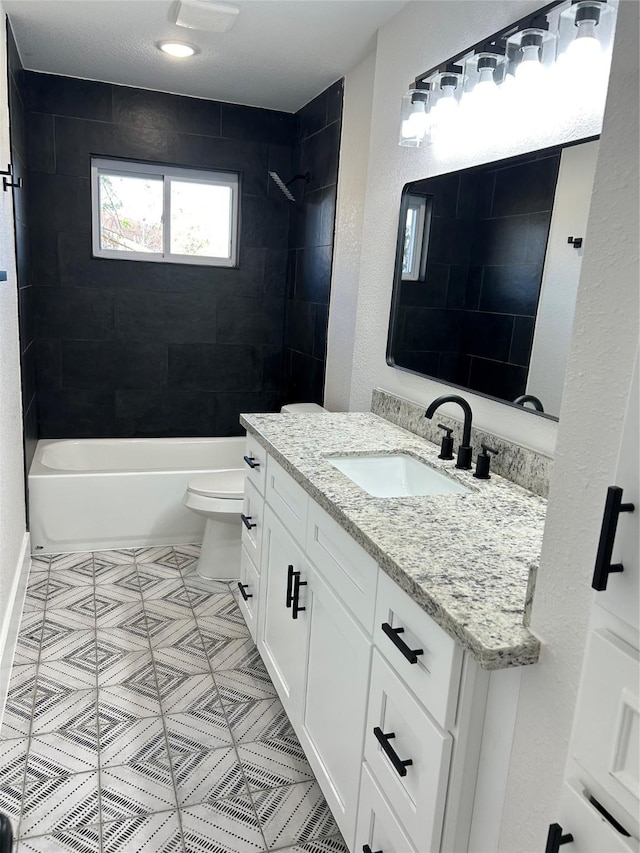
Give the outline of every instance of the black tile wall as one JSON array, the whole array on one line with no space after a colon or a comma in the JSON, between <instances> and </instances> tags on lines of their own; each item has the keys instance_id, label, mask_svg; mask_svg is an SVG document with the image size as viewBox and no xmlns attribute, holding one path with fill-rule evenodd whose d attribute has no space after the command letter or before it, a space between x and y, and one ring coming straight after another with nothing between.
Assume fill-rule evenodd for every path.
<instances>
[{"instance_id":1,"label":"black tile wall","mask_svg":"<svg viewBox=\"0 0 640 853\"><path fill-rule=\"evenodd\" d=\"M241 410L276 410L289 397L292 380L302 399L322 401L342 90L339 82L296 115L24 71L14 63L12 117L24 170L29 213L18 232L26 292L22 295L21 325L24 348L31 346L33 405L28 422L43 437L155 436L240 434L238 415ZM110 156L240 172L241 178L239 268L232 269L93 258L91 249L90 156ZM306 357L305 363L284 349L286 304L289 292L297 303L311 307L306 336L293 329L286 333ZM313 185L296 184L301 203L291 206L267 175L270 168L290 179L294 165L311 172ZM313 192L313 234L308 237L303 227L293 252L294 271L288 291L289 241L296 214L302 217Z\"/></svg>"},{"instance_id":2,"label":"black tile wall","mask_svg":"<svg viewBox=\"0 0 640 853\"><path fill-rule=\"evenodd\" d=\"M309 174L309 182L296 181L290 186L297 202L289 202L291 209L289 224L289 254L287 259L286 274L288 305L286 315L285 342L285 395L289 401L323 402L328 313L332 265L339 151L342 115L343 83L341 79L316 97L296 114L296 142L292 158L293 174Z\"/></svg>"},{"instance_id":3,"label":"black tile wall","mask_svg":"<svg viewBox=\"0 0 640 853\"><path fill-rule=\"evenodd\" d=\"M13 199L18 294L17 295L19 326L25 476L28 472L33 458L38 435L36 357L34 342L34 305L30 261L30 240L28 197L30 179L28 173L28 114L26 104L25 75L10 24L7 19L7 61L11 158L14 176L13 180L22 179L24 187L12 189Z\"/></svg>"},{"instance_id":4,"label":"black tile wall","mask_svg":"<svg viewBox=\"0 0 640 853\"><path fill-rule=\"evenodd\" d=\"M511 161L461 173L438 176L412 184L412 191L433 196L428 262L424 281L401 281L400 297L392 351L396 365L511 401L525 391L535 321L560 158L559 150L515 157Z\"/></svg>"}]
</instances>

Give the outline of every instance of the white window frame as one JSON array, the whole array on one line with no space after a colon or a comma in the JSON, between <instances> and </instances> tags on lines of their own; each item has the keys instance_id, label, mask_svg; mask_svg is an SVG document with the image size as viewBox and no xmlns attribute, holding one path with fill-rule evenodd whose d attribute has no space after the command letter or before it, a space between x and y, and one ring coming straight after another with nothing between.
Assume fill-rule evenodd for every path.
<instances>
[{"instance_id":1,"label":"white window frame","mask_svg":"<svg viewBox=\"0 0 640 853\"><path fill-rule=\"evenodd\" d=\"M239 173L211 170L202 170L150 164L127 160L104 158L92 158L91 165L92 243L93 256L102 258L227 267L236 267L238 255L239 194ZM137 177L155 176L163 179L163 249L161 253L126 251L102 248L100 244L100 204L99 177L101 173ZM231 229L229 257L178 254L170 252L171 192L171 183L175 178L181 182L190 181L195 183L229 187L231 191Z\"/></svg>"},{"instance_id":2,"label":"white window frame","mask_svg":"<svg viewBox=\"0 0 640 853\"><path fill-rule=\"evenodd\" d=\"M405 217L405 230L410 211L415 211L415 226L411 234L407 252L403 252L402 265L404 269L405 254L409 253L410 264L406 272L402 270L401 277L403 281L417 281L424 278L426 253L425 248L425 230L427 215L427 197L410 195L407 198Z\"/></svg>"}]
</instances>

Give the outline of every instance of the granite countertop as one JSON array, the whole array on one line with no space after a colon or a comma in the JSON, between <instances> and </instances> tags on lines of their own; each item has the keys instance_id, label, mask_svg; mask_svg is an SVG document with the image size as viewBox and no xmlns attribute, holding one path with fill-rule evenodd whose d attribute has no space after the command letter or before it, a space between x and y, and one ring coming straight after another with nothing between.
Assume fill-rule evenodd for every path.
<instances>
[{"instance_id":1,"label":"granite countertop","mask_svg":"<svg viewBox=\"0 0 640 853\"><path fill-rule=\"evenodd\" d=\"M439 447L371 413L325 413L317 414L242 414L241 423L276 460L378 563L447 633L468 650L483 668L490 670L536 663L541 645L523 623L530 572L535 572L539 560L547 501L494 473L489 481L476 480L470 471L457 471L454 461L438 460ZM397 452L414 455L463 483L471 490L465 494L378 499L369 495L325 460L331 455Z\"/></svg>"}]
</instances>

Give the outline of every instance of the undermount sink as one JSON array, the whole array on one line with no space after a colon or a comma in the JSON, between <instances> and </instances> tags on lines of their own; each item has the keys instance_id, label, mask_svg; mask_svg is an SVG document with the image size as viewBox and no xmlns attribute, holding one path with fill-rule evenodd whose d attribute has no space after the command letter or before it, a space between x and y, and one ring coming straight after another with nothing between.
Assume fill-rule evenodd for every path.
<instances>
[{"instance_id":1,"label":"undermount sink","mask_svg":"<svg viewBox=\"0 0 640 853\"><path fill-rule=\"evenodd\" d=\"M405 454L399 453L391 455L376 455L331 457L326 460L370 495L378 497L397 497L468 493L469 489L457 481L441 473L415 457Z\"/></svg>"}]
</instances>

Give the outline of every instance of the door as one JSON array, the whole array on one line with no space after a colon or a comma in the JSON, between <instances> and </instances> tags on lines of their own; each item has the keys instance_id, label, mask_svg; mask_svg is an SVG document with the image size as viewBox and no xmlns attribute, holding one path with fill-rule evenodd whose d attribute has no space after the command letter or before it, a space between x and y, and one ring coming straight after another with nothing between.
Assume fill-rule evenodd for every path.
<instances>
[{"instance_id":1,"label":"door","mask_svg":"<svg viewBox=\"0 0 640 853\"><path fill-rule=\"evenodd\" d=\"M293 723L298 719L304 681L308 619L306 609L308 568L303 554L270 507L265 506L263 540L263 559L260 583L260 593L258 647L284 707Z\"/></svg>"},{"instance_id":2,"label":"door","mask_svg":"<svg viewBox=\"0 0 640 853\"><path fill-rule=\"evenodd\" d=\"M310 567L308 597L309 641L301 726L299 733L300 740L345 839L349 844L354 837L365 724L371 650L371 642L315 569Z\"/></svg>"}]
</instances>

